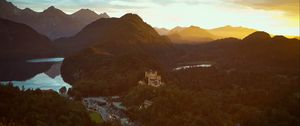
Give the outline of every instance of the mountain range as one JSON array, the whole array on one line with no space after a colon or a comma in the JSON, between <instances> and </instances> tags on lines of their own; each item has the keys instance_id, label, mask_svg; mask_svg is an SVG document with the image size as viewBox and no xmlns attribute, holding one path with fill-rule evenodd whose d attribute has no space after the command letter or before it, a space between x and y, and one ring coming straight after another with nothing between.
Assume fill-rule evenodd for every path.
<instances>
[{"instance_id":1,"label":"mountain range","mask_svg":"<svg viewBox=\"0 0 300 126\"><path fill-rule=\"evenodd\" d=\"M76 85L82 81L92 82L99 81L103 81L100 86L112 89L116 92L121 92L130 88L140 79L143 72L151 69L155 69L162 73L170 70L179 63L189 62L201 60L219 62L221 67L233 67L234 65L247 70L256 69L263 70L267 68L256 67L265 63L270 66L274 66L279 69L286 70L297 67L298 55L299 40L286 38L282 36L271 37L268 33L262 32L247 28L227 26L214 29L204 29L196 26L184 27L176 27L171 30L163 29L155 29L143 21L137 14L127 14L119 18L99 18L99 15L87 9L82 9L72 15L68 15L52 6L46 10L39 13L27 8L23 10L19 9L9 2L1 1L0 4L1 8L0 15L6 19L1 19L1 51L0 60L5 61L20 60L56 56L60 56L65 57L61 71L65 81ZM43 32L33 29L41 29L49 33L54 33L63 37L52 42L45 36ZM282 66L282 63L287 63L292 67ZM113 86L104 84L114 82ZM245 66L245 62L249 62L246 65L252 64L249 66ZM75 35L74 28L78 30ZM23 24L18 21L28 22ZM194 43L190 46L186 43ZM74 35L69 36L72 31Z\"/></svg>"},{"instance_id":2,"label":"mountain range","mask_svg":"<svg viewBox=\"0 0 300 126\"><path fill-rule=\"evenodd\" d=\"M161 35L165 35L169 37L173 42L178 43L199 43L208 42L214 40L226 38L231 37L242 39L247 36L256 31L258 30L242 27L237 27L229 26L230 25L222 27L211 29L205 29L195 26L186 27L182 27L178 26L170 30L163 28L155 28L156 31Z\"/></svg>"},{"instance_id":3,"label":"mountain range","mask_svg":"<svg viewBox=\"0 0 300 126\"><path fill-rule=\"evenodd\" d=\"M109 18L109 16L105 13L103 13L99 15L92 11L88 9L82 9L70 15L69 15L58 9L52 6L42 12L36 12L28 8L22 9L20 9L14 5L10 2L8 2L5 0L1 0L0 3L0 17L2 18L11 20L17 22L26 24L30 26L37 31L42 34L45 35L51 39L55 39L63 37L67 37L75 35L77 33L84 27L88 24L100 18Z\"/></svg>"},{"instance_id":4,"label":"mountain range","mask_svg":"<svg viewBox=\"0 0 300 126\"><path fill-rule=\"evenodd\" d=\"M209 29L209 32L214 35L215 35L217 39L219 39L231 37L242 39L251 34L259 30L243 27L235 27L228 25L227 26L211 29Z\"/></svg>"}]
</instances>

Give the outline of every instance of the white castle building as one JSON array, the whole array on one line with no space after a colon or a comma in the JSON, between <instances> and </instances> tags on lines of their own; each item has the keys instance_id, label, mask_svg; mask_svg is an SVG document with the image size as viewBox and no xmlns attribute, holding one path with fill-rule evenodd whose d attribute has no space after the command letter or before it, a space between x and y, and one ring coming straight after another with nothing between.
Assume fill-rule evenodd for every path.
<instances>
[{"instance_id":1,"label":"white castle building","mask_svg":"<svg viewBox=\"0 0 300 126\"><path fill-rule=\"evenodd\" d=\"M158 87L164 85L164 84L161 80L161 76L157 74L159 73L156 71L149 70L151 71L146 71L145 74L145 79L140 81L139 82L140 85L147 85L155 87Z\"/></svg>"}]
</instances>

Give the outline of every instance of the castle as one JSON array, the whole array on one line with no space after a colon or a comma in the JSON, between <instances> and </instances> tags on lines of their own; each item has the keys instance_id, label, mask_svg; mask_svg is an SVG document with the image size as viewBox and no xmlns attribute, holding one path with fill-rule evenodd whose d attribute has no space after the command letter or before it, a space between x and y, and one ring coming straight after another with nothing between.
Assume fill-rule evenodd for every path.
<instances>
[{"instance_id":1,"label":"castle","mask_svg":"<svg viewBox=\"0 0 300 126\"><path fill-rule=\"evenodd\" d=\"M161 80L161 76L157 74L159 73L156 71L152 71L151 69L148 73L148 71L145 72L145 77L144 81L139 81L139 84L142 85L147 85L155 87L158 87L164 85L164 84Z\"/></svg>"}]
</instances>

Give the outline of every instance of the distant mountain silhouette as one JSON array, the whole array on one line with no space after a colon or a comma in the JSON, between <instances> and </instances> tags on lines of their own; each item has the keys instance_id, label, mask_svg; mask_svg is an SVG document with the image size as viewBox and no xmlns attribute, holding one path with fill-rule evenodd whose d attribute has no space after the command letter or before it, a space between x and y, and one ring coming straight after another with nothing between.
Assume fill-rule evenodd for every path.
<instances>
[{"instance_id":1,"label":"distant mountain silhouette","mask_svg":"<svg viewBox=\"0 0 300 126\"><path fill-rule=\"evenodd\" d=\"M52 65L48 63L42 64L30 64L25 61L29 59L51 57L55 56L54 51L54 47L48 38L38 33L27 25L23 24L16 23L5 19L0 19L0 76L0 81L20 80L24 80L34 76L36 74L45 71Z\"/></svg>"},{"instance_id":2,"label":"distant mountain silhouette","mask_svg":"<svg viewBox=\"0 0 300 126\"><path fill-rule=\"evenodd\" d=\"M261 31L256 31L258 32L255 32L249 35L242 40L246 41L259 42L266 41L270 41L272 39L271 35L265 32Z\"/></svg>"},{"instance_id":3,"label":"distant mountain silhouette","mask_svg":"<svg viewBox=\"0 0 300 126\"><path fill-rule=\"evenodd\" d=\"M23 9L23 10L18 8L11 3L12 2L7 2L6 0L2 0L0 3L0 17L3 18L11 20L17 22L26 24L30 26L40 33L45 35L52 39L56 39L62 37L66 37L74 35L78 32L85 26L90 23L100 18L108 18L108 15L104 13L105 14L98 15L94 15L92 11L82 10L70 15L65 14L64 12L52 6L42 12L36 12L28 8Z\"/></svg>"},{"instance_id":4,"label":"distant mountain silhouette","mask_svg":"<svg viewBox=\"0 0 300 126\"><path fill-rule=\"evenodd\" d=\"M185 28L177 27L171 30L168 35L171 40L176 43L195 43L211 41L214 39L214 36L206 30L199 27L193 26L192 26Z\"/></svg>"},{"instance_id":5,"label":"distant mountain silhouette","mask_svg":"<svg viewBox=\"0 0 300 126\"><path fill-rule=\"evenodd\" d=\"M175 51L169 39L161 36L149 25L144 22L138 15L132 14L126 14L120 18L100 19L90 24L75 36L68 39L63 39L57 42L59 44L65 44L61 49L72 49L80 47L86 47L72 53L70 57L66 58L62 66L62 75L65 81L72 83L75 83L79 80L96 81L111 82L110 84L101 86L113 88L110 93L113 94L117 92L120 93L137 84L136 82L139 80L146 70L152 69L157 70L161 70L163 65L167 64L167 60L170 59ZM71 76L75 74L80 74L77 76Z\"/></svg>"},{"instance_id":6,"label":"distant mountain silhouette","mask_svg":"<svg viewBox=\"0 0 300 126\"><path fill-rule=\"evenodd\" d=\"M194 26L188 27L182 27L178 26L170 30L168 30L164 28L159 28L161 29L156 28L156 31L161 35L167 35L173 42L178 43L186 44L189 43L189 44L194 43L194 44L198 43L209 42L213 40L225 38L229 38L233 37L235 38L242 39L247 36L256 31L258 30L242 27L233 27L229 25L227 26L221 27L213 29L203 29L199 27Z\"/></svg>"},{"instance_id":7,"label":"distant mountain silhouette","mask_svg":"<svg viewBox=\"0 0 300 126\"><path fill-rule=\"evenodd\" d=\"M86 25L87 25L100 18L109 18L109 16L105 13L103 13L99 15L93 11L92 11L88 9L82 9L72 14L71 17L77 20Z\"/></svg>"},{"instance_id":8,"label":"distant mountain silhouette","mask_svg":"<svg viewBox=\"0 0 300 126\"><path fill-rule=\"evenodd\" d=\"M163 35L167 35L169 32L169 30L165 28L158 28L154 27L154 28L156 31L157 32L159 33L157 34Z\"/></svg>"},{"instance_id":9,"label":"distant mountain silhouette","mask_svg":"<svg viewBox=\"0 0 300 126\"><path fill-rule=\"evenodd\" d=\"M184 27L176 26L176 27L170 30L169 33L169 34L173 34L181 31L187 28L188 27Z\"/></svg>"},{"instance_id":10,"label":"distant mountain silhouette","mask_svg":"<svg viewBox=\"0 0 300 126\"><path fill-rule=\"evenodd\" d=\"M218 39L223 38L233 37L241 39L251 34L252 33L253 33L258 30L242 27L233 27L229 25L227 26L221 27L213 29L210 29L209 32L217 37Z\"/></svg>"}]
</instances>

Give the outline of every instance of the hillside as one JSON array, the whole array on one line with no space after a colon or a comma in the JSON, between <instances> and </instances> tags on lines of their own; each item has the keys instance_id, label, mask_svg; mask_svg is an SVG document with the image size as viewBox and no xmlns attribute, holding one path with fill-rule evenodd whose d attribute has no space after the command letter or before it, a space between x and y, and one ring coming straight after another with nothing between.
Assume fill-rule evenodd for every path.
<instances>
[{"instance_id":1,"label":"hillside","mask_svg":"<svg viewBox=\"0 0 300 126\"><path fill-rule=\"evenodd\" d=\"M209 67L202 67L170 71L165 86L158 88L140 85L133 88L129 91L125 97L125 104L131 117L145 125L150 126L164 125L169 126L177 126L181 125L196 126L229 125L254 126L279 125L277 124L290 125L296 125L300 123L299 104L299 92L300 84L299 75L300 41L295 39L288 39L282 36L271 37L268 33L262 32L255 32L242 40L234 38L230 38L218 40L203 44L183 45L177 45L177 47L185 50L185 55L179 57L178 66L184 66L201 64L203 63L212 65ZM146 101L151 105L144 107L141 105L146 105Z\"/></svg>"},{"instance_id":2,"label":"hillside","mask_svg":"<svg viewBox=\"0 0 300 126\"><path fill-rule=\"evenodd\" d=\"M72 125L85 126L83 125L94 126L100 126L93 123L89 117L88 112L81 103L76 101L70 100L61 96L55 92L50 90L48 91L34 90L29 90L25 91L11 85L4 85L0 84L0 96L1 100L0 113L1 120L0 121L0 125L5 126L39 126L37 125L51 126L55 125L57 126Z\"/></svg>"},{"instance_id":3,"label":"hillside","mask_svg":"<svg viewBox=\"0 0 300 126\"><path fill-rule=\"evenodd\" d=\"M86 47L77 53L76 52L71 56L65 59L62 66L62 75L65 81L73 84L74 89L85 95L88 94L94 94L90 92L96 92L101 95L116 94L126 91L131 87L135 86L146 70L153 69L161 71L163 66L168 65L172 55L176 51L172 46L171 42L167 38L159 36L157 32L149 25L144 22L140 17L134 14L126 14L120 18L100 19L87 26L80 33L73 37L60 42L58 43L65 43L65 49L76 47Z\"/></svg>"},{"instance_id":4,"label":"hillside","mask_svg":"<svg viewBox=\"0 0 300 126\"><path fill-rule=\"evenodd\" d=\"M23 59L36 58L49 57L54 55L54 47L48 38L38 33L34 30L28 26L23 24L17 23L4 19L0 19L0 45L1 43L0 50L0 59L4 60L5 59Z\"/></svg>"},{"instance_id":5,"label":"hillside","mask_svg":"<svg viewBox=\"0 0 300 126\"><path fill-rule=\"evenodd\" d=\"M193 60L195 61L199 60L212 61L217 62L217 65L230 69L231 67L235 69L238 67L242 67L238 69L261 71L267 71L275 73L274 69L278 72L280 70L287 70L291 72L297 72L295 68L299 68L299 40L295 39L289 39L283 36L276 36L272 37L268 33L262 32L255 32L241 40L232 38L220 39L206 44L195 46L191 46L185 49L187 53L181 61L185 62Z\"/></svg>"},{"instance_id":6,"label":"hillside","mask_svg":"<svg viewBox=\"0 0 300 126\"><path fill-rule=\"evenodd\" d=\"M44 64L31 64L25 62L29 59L51 57L55 56L54 47L48 38L38 33L28 26L23 24L16 23L5 19L0 19L0 59L0 81L13 80L24 80L29 78L40 72L47 70L51 64L48 63Z\"/></svg>"}]
</instances>

